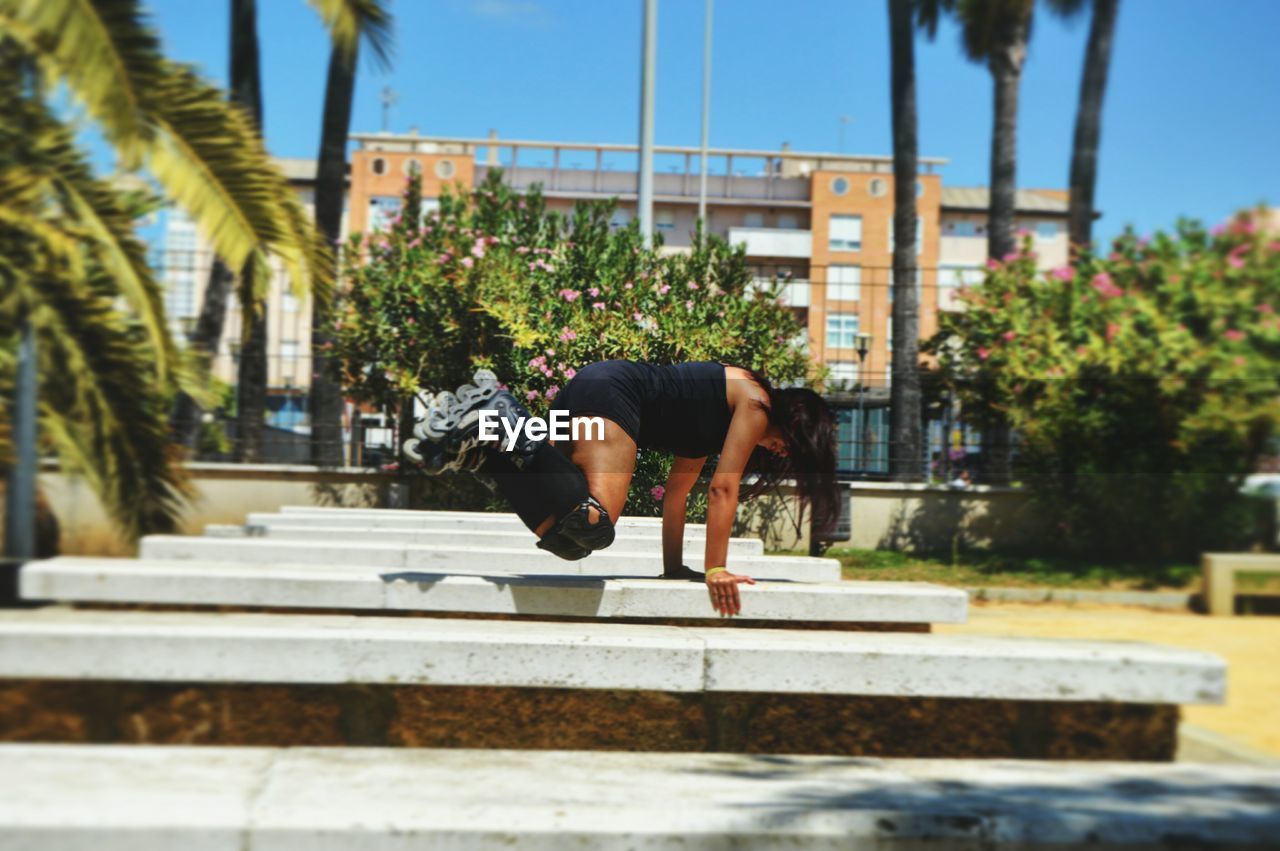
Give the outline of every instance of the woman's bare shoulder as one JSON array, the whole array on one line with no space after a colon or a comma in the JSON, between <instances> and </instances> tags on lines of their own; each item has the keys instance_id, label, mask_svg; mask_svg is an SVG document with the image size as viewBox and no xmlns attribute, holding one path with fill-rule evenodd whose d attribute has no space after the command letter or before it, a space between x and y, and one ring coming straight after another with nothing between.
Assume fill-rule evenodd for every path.
<instances>
[{"instance_id":1,"label":"woman's bare shoulder","mask_svg":"<svg viewBox=\"0 0 1280 851\"><path fill-rule=\"evenodd\" d=\"M731 409L735 409L740 402L747 401L756 403L768 410L770 400L767 391L756 380L749 370L737 366L723 365L725 370L726 386L726 397Z\"/></svg>"}]
</instances>

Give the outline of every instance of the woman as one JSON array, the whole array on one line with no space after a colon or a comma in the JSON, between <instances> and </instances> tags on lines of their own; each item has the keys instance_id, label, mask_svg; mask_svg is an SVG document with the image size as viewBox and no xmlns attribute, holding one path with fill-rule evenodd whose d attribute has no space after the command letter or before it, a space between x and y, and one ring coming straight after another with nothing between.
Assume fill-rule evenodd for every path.
<instances>
[{"instance_id":1,"label":"woman","mask_svg":"<svg viewBox=\"0 0 1280 851\"><path fill-rule=\"evenodd\" d=\"M613 522L622 515L639 449L666 451L675 456L662 498L664 578L704 579L681 563L687 498L708 456L719 455L709 488L704 576L713 607L724 616L741 613L738 584L753 584L752 578L731 573L727 567L728 542L739 499L759 495L786 478L794 478L802 508L812 511L819 529L830 525L838 515L835 479L835 422L820 396L805 388L774 388L760 373L711 361L662 366L613 359L581 368L556 399L555 409L569 413L579 439L538 446L526 441L505 455L478 441L479 411L495 411L512 421L528 415L510 394L496 390L482 400L468 399L489 391L485 388L460 387L461 403L450 394L432 400L428 418L436 427L416 432L449 447L450 459L442 466L475 468L490 475L539 539L539 547L569 558L580 558L613 542ZM584 419L598 417L603 423L603 434L585 427ZM555 455L570 460L573 470L559 468ZM412 457L419 448L405 447Z\"/></svg>"}]
</instances>

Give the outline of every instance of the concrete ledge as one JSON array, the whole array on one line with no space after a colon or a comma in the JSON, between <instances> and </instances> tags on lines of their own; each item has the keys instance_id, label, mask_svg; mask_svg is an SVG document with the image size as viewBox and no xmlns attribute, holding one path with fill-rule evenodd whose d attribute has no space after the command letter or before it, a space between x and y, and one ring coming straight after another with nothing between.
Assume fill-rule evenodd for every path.
<instances>
[{"instance_id":1,"label":"concrete ledge","mask_svg":"<svg viewBox=\"0 0 1280 851\"><path fill-rule=\"evenodd\" d=\"M518 547L489 546L485 543L470 544L461 539L456 546L417 546L409 544L295 540L211 538L188 536L147 536L140 541L139 554L145 559L223 560L242 563L273 564L344 564L449 574L569 575L655 578L662 573L660 546L656 540L643 551L627 551L612 547L580 561L565 561L529 545ZM841 570L838 560L795 556L746 556L732 557L729 565L737 572L764 579L790 580L800 582L830 582L840 580ZM702 553L687 552L686 563L696 569L702 569Z\"/></svg>"},{"instance_id":2,"label":"concrete ledge","mask_svg":"<svg viewBox=\"0 0 1280 851\"><path fill-rule=\"evenodd\" d=\"M1220 703L1223 699L1226 666L1217 656L1142 643L1080 641L893 633L720 629L642 625L290 615L77 611L53 607L39 610L0 612L0 678L127 680L160 682L309 683L375 683L714 692L864 695L1167 704Z\"/></svg>"},{"instance_id":3,"label":"concrete ledge","mask_svg":"<svg viewBox=\"0 0 1280 851\"><path fill-rule=\"evenodd\" d=\"M1154 765L669 754L444 750L211 748L6 745L0 748L0 830L8 847L224 851L346 848L397 851L412 847L484 849L672 849L711 848L873 849L900 848L961 849L1231 847L1273 848L1280 826L1280 770L1194 765Z\"/></svg>"},{"instance_id":4,"label":"concrete ledge","mask_svg":"<svg viewBox=\"0 0 1280 851\"><path fill-rule=\"evenodd\" d=\"M28 600L296 608L354 609L613 618L719 618L709 603L705 587L697 583L644 579L524 578L446 575L345 566L246 565L223 561L200 562L65 557L28 564L20 576L20 593ZM963 591L924 583L846 582L827 584L765 583L742 587L743 615L754 620L895 623L962 623L966 618L967 598Z\"/></svg>"},{"instance_id":5,"label":"concrete ledge","mask_svg":"<svg viewBox=\"0 0 1280 851\"><path fill-rule=\"evenodd\" d=\"M335 529L344 528L364 528L414 530L441 530L475 532L507 531L524 533L528 537L532 537L523 523L513 514L469 512L423 511L390 509L314 509L286 506L278 513L249 513L247 523L254 526L310 526ZM623 517L615 526L618 533L644 538L659 538L661 533L661 519ZM705 539L705 526L701 524L688 524L685 530L686 537Z\"/></svg>"},{"instance_id":6,"label":"concrete ledge","mask_svg":"<svg viewBox=\"0 0 1280 851\"><path fill-rule=\"evenodd\" d=\"M210 525L205 528L205 537L268 537L276 539L303 539L315 541L350 541L355 538L381 543L399 543L423 545L448 545L458 543L461 527L424 528L420 525L403 526L385 522L381 527L351 523L349 518L341 518L341 522L318 520L313 523L294 520L292 515L270 516L252 515L257 521L244 526L224 525ZM521 525L514 524L509 528L466 530L485 543L508 547L533 546L537 538ZM623 529L618 531L613 547L625 550L650 550L661 545L661 530ZM764 555L763 541L750 538L731 538L728 551L730 555ZM705 533L686 534L684 541L686 552L700 551L705 545Z\"/></svg>"}]
</instances>

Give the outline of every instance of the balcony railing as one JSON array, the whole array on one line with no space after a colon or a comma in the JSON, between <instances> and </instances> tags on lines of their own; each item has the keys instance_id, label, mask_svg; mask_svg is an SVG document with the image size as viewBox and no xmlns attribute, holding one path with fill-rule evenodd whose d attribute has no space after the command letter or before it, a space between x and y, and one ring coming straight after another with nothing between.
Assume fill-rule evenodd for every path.
<instances>
[{"instance_id":1,"label":"balcony railing","mask_svg":"<svg viewBox=\"0 0 1280 851\"><path fill-rule=\"evenodd\" d=\"M808 258L812 256L812 233L807 230L771 228L731 227L729 231L729 243L734 244L744 243L748 256L765 257Z\"/></svg>"}]
</instances>

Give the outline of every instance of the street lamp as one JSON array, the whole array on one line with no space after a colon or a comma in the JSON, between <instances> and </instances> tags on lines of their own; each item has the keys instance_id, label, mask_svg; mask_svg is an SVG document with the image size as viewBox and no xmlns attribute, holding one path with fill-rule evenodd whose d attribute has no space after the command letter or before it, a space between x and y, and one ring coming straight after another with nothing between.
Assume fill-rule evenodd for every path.
<instances>
[{"instance_id":1,"label":"street lamp","mask_svg":"<svg viewBox=\"0 0 1280 851\"><path fill-rule=\"evenodd\" d=\"M869 333L857 333L855 340L855 346L859 359L859 393L858 397L859 459L859 468L865 475L866 469L866 452L867 434L864 402L866 390L866 377L863 369L867 355L872 347L873 335Z\"/></svg>"}]
</instances>

